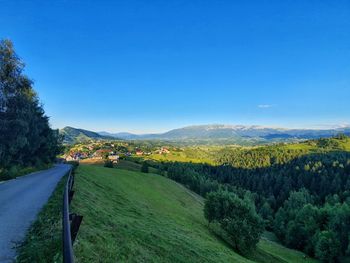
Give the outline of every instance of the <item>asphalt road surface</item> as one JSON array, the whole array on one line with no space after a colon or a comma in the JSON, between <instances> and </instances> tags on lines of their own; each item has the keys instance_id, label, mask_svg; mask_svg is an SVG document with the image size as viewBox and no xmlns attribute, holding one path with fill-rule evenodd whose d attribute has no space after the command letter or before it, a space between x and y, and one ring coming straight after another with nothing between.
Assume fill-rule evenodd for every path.
<instances>
[{"instance_id":1,"label":"asphalt road surface","mask_svg":"<svg viewBox=\"0 0 350 263\"><path fill-rule=\"evenodd\" d=\"M48 170L38 172L12 180L0 183L0 262L13 262L16 255L16 251L15 247L23 241L27 230L35 219L38 213L48 200L60 179L65 175L70 168L70 165L60 164Z\"/></svg>"}]
</instances>

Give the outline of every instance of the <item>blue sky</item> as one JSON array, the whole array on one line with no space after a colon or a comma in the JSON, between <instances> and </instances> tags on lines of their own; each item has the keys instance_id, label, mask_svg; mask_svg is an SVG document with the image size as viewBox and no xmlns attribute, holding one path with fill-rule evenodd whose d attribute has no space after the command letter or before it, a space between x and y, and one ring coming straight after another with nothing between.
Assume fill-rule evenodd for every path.
<instances>
[{"instance_id":1,"label":"blue sky","mask_svg":"<svg viewBox=\"0 0 350 263\"><path fill-rule=\"evenodd\" d=\"M35 87L54 128L68 125L98 131L105 130L112 131L157 132L192 124L222 123L229 124L257 124L269 126L322 128L350 123L350 1L297 1L191 1L32 1L0 0L0 37L13 40L17 52L27 65L26 74L35 80Z\"/></svg>"}]
</instances>

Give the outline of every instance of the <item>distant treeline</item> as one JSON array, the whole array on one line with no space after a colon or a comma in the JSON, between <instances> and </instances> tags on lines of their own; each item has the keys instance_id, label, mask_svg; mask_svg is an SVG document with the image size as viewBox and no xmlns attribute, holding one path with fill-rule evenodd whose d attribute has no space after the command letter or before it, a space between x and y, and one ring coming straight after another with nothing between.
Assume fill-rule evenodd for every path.
<instances>
[{"instance_id":1,"label":"distant treeline","mask_svg":"<svg viewBox=\"0 0 350 263\"><path fill-rule=\"evenodd\" d=\"M226 191L232 192L242 199L246 200L248 195L256 207L256 210L265 223L266 228L273 231L286 246L301 250L312 256L328 262L336 261L342 256L350 255L350 152L336 150L341 142L349 139L344 136L339 136L335 138L318 140L311 142L317 144L320 152L308 153L306 149L293 150L277 146L273 146L251 149L241 149L222 151L218 157L222 164L217 166L202 164L171 162L157 163L158 169L162 170L163 174L205 197L209 192ZM325 147L329 150L324 151Z\"/></svg>"},{"instance_id":2,"label":"distant treeline","mask_svg":"<svg viewBox=\"0 0 350 263\"><path fill-rule=\"evenodd\" d=\"M0 41L0 179L7 179L17 175L23 169L28 167L37 168L43 167L54 161L56 156L60 149L58 131L50 129L49 120L45 113L37 95L32 87L32 81L23 74L24 66L23 62L19 59L13 48L13 44L8 40Z\"/></svg>"}]
</instances>

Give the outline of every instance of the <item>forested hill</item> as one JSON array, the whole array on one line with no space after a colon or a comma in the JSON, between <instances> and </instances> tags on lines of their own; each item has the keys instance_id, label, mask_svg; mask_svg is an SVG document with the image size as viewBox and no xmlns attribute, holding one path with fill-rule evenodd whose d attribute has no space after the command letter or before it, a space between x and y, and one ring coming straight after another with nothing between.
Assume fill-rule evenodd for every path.
<instances>
[{"instance_id":1,"label":"forested hill","mask_svg":"<svg viewBox=\"0 0 350 263\"><path fill-rule=\"evenodd\" d=\"M79 129L68 126L64 128L59 130L60 135L62 135L64 143L75 143L88 141L93 140L100 140L117 139L115 138L110 136L102 135L98 134L98 133L82 129Z\"/></svg>"},{"instance_id":2,"label":"forested hill","mask_svg":"<svg viewBox=\"0 0 350 263\"><path fill-rule=\"evenodd\" d=\"M337 262L350 256L350 138L344 135L340 135L333 138L313 140L297 144L286 144L249 148L227 148L216 153L217 165L171 162L158 163L158 168L166 172L168 177L184 185L203 196L207 196L209 192L226 191L231 192L243 199L250 199L254 204L259 215L265 222L266 229L274 231L282 243L291 248L298 249L325 262Z\"/></svg>"}]
</instances>

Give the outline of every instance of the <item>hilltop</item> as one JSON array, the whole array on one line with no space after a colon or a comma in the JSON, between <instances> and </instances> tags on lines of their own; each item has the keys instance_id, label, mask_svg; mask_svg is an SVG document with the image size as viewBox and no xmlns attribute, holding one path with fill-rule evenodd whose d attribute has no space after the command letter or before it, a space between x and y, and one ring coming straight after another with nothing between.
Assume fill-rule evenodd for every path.
<instances>
[{"instance_id":1,"label":"hilltop","mask_svg":"<svg viewBox=\"0 0 350 263\"><path fill-rule=\"evenodd\" d=\"M109 136L100 134L95 132L82 129L75 128L67 126L62 129L59 130L59 134L63 136L64 138L64 143L67 143L72 144L70 143L84 142L92 140L101 140L116 139L113 137Z\"/></svg>"}]
</instances>

